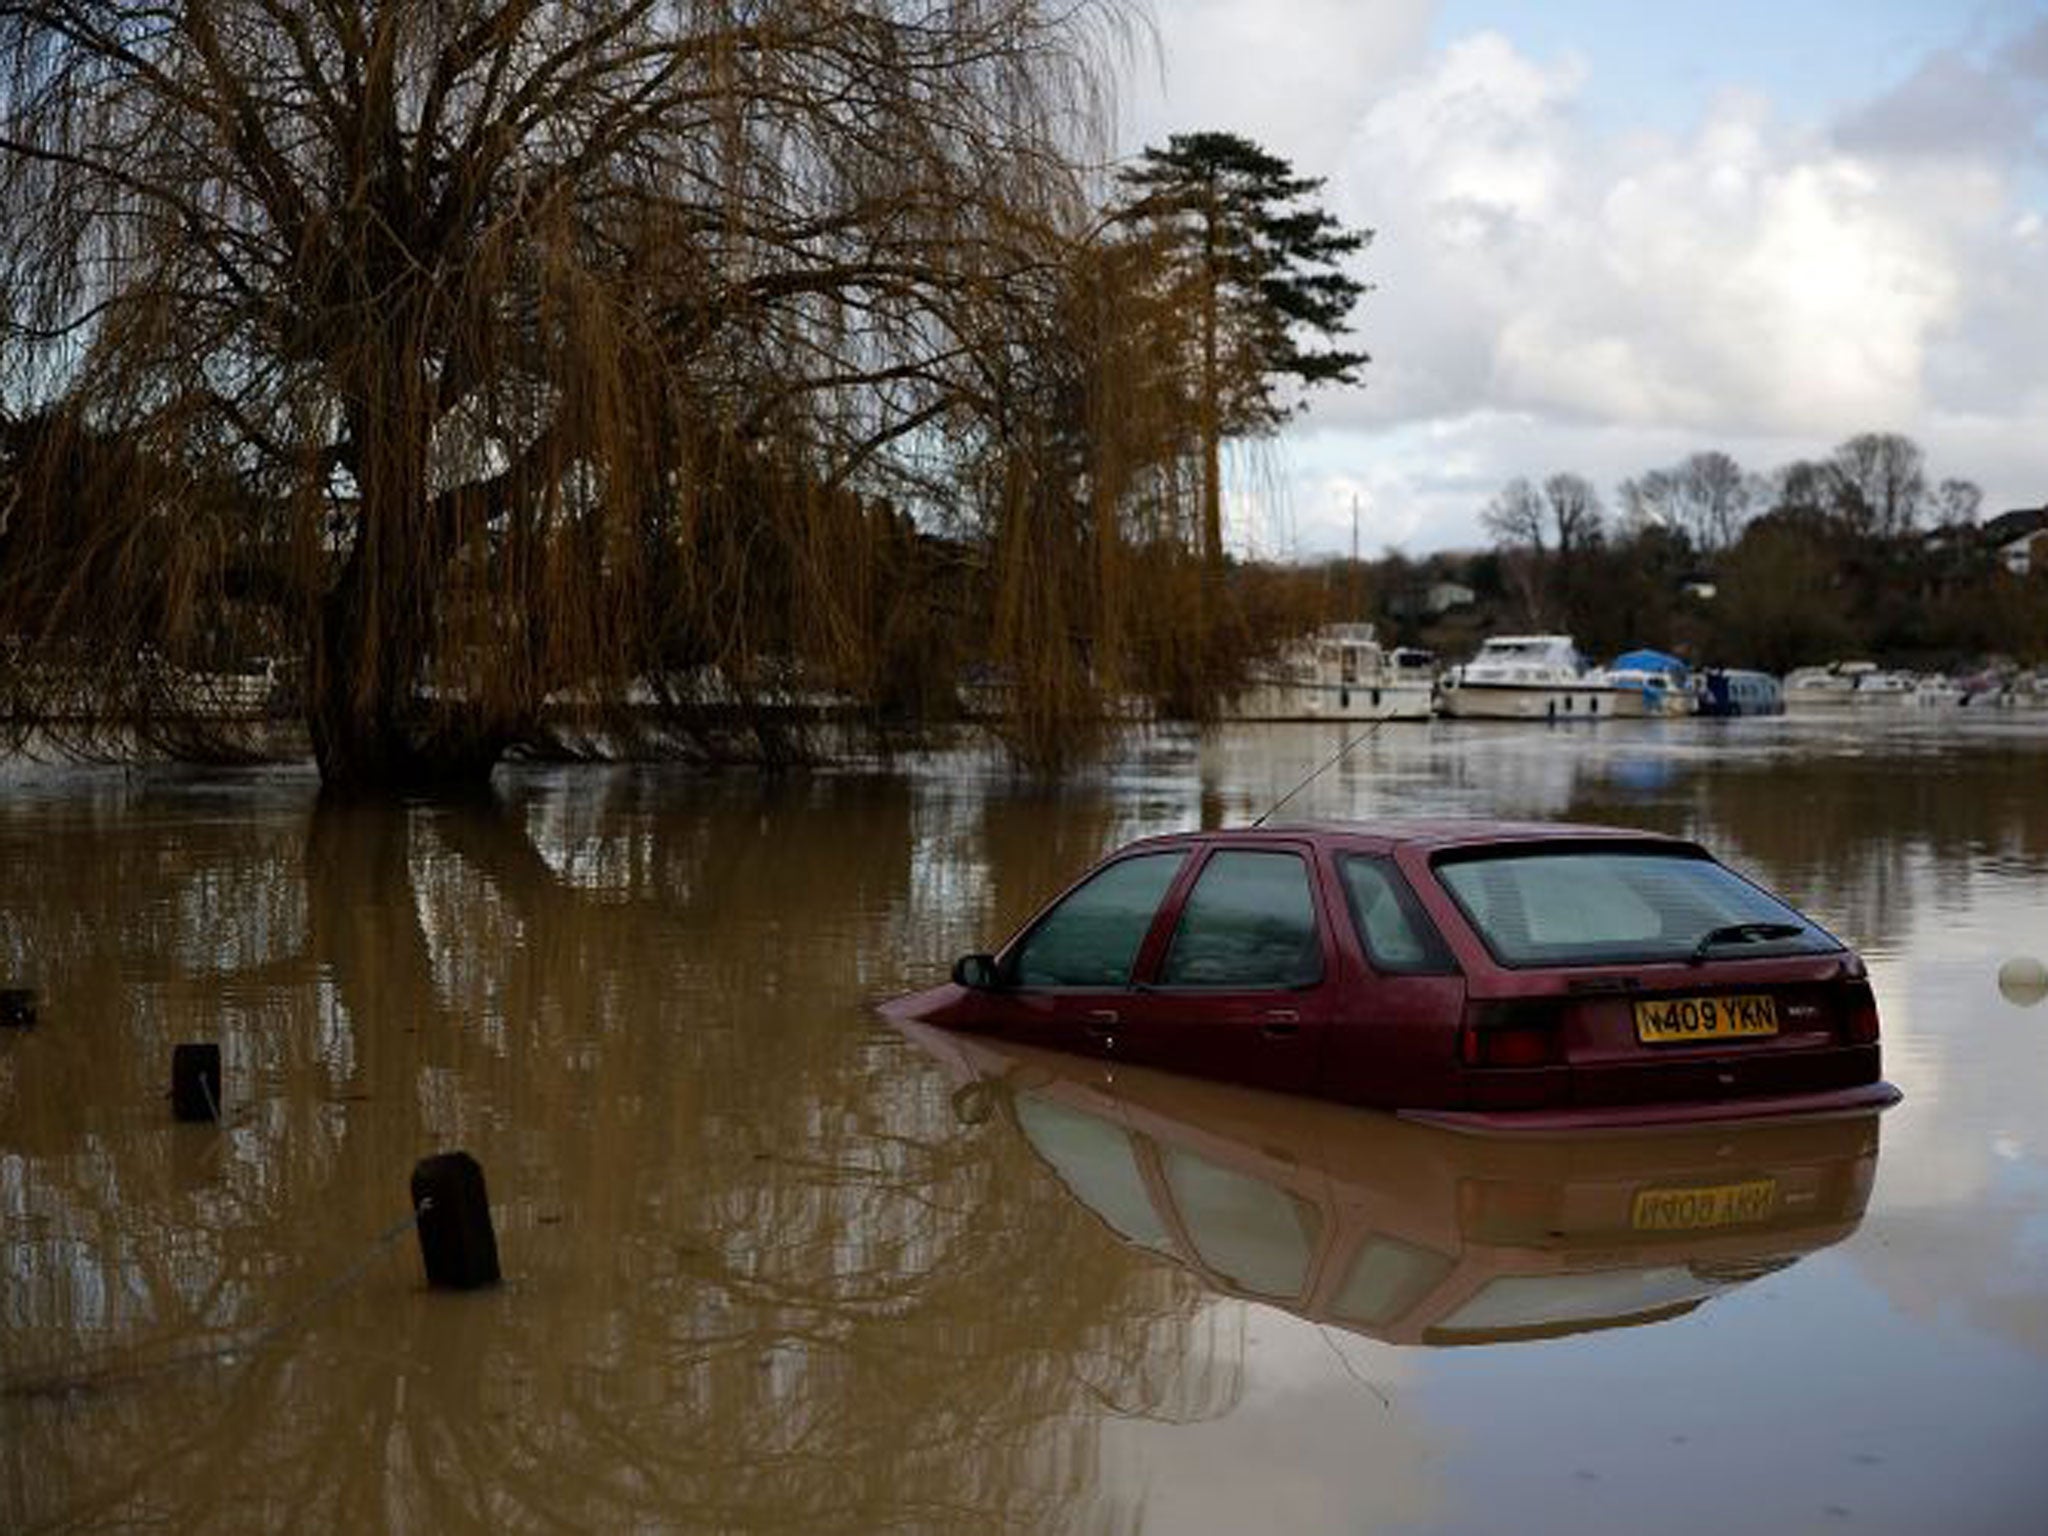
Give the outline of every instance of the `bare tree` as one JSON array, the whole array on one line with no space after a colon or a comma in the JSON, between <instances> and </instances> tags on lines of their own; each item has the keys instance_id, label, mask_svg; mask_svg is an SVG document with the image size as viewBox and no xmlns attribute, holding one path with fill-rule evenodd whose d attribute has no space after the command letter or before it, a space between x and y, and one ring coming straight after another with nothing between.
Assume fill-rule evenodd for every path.
<instances>
[{"instance_id":1,"label":"bare tree","mask_svg":"<svg viewBox=\"0 0 2048 1536\"><path fill-rule=\"evenodd\" d=\"M1571 606L1575 574L1582 555L1604 540L1604 516L1596 489L1583 476L1557 472L1546 479L1540 489L1521 476L1511 481L1483 508L1480 519L1502 553L1504 573L1528 622L1540 627Z\"/></svg>"},{"instance_id":2,"label":"bare tree","mask_svg":"<svg viewBox=\"0 0 2048 1536\"><path fill-rule=\"evenodd\" d=\"M1951 477L1942 480L1935 491L1933 501L1937 523L1944 527L1959 527L1974 524L1980 515L1983 497L1981 489L1973 481Z\"/></svg>"},{"instance_id":3,"label":"bare tree","mask_svg":"<svg viewBox=\"0 0 2048 1536\"><path fill-rule=\"evenodd\" d=\"M1549 550L1545 498L1527 478L1517 477L1504 486L1481 512L1481 521L1500 551L1503 578L1527 624L1541 629L1548 621Z\"/></svg>"},{"instance_id":4,"label":"bare tree","mask_svg":"<svg viewBox=\"0 0 2048 1536\"><path fill-rule=\"evenodd\" d=\"M1801 459L1782 466L1769 477L1772 511L1779 513L1796 513L1816 518L1830 517L1836 513L1842 494L1841 471L1831 462Z\"/></svg>"},{"instance_id":5,"label":"bare tree","mask_svg":"<svg viewBox=\"0 0 2048 1536\"><path fill-rule=\"evenodd\" d=\"M304 657L307 721L326 782L358 790L484 769L560 688L619 695L630 677L717 665L744 683L752 657L841 649L856 626L842 575L861 569L873 496L958 497L943 467L990 412L989 368L1077 215L1070 132L1097 108L1091 60L1117 5L974 0L936 12L914 0L763 0L681 8L642 0L452 0L429 7L354 0L205 0L148 9L98 0L32 0L0 6L0 282L14 307L11 548L0 574L0 625L116 689L138 653L191 658L263 637Z\"/></svg>"},{"instance_id":6,"label":"bare tree","mask_svg":"<svg viewBox=\"0 0 2048 1536\"><path fill-rule=\"evenodd\" d=\"M1928 493L1922 450L1910 439L1895 433L1863 433L1844 442L1832 453L1831 462L1839 481L1841 513L1855 530L1885 538L1910 533L1927 503Z\"/></svg>"},{"instance_id":7,"label":"bare tree","mask_svg":"<svg viewBox=\"0 0 2048 1536\"><path fill-rule=\"evenodd\" d=\"M1600 542L1604 536L1604 515L1597 491L1585 477L1570 473L1558 473L1547 478L1543 487L1543 500L1554 535L1556 548L1561 560L1569 561L1576 554Z\"/></svg>"},{"instance_id":8,"label":"bare tree","mask_svg":"<svg viewBox=\"0 0 2048 1536\"><path fill-rule=\"evenodd\" d=\"M1546 550L1546 523L1543 499L1530 481L1518 476L1506 485L1481 511L1481 523L1500 547L1528 549L1540 558Z\"/></svg>"},{"instance_id":9,"label":"bare tree","mask_svg":"<svg viewBox=\"0 0 2048 1536\"><path fill-rule=\"evenodd\" d=\"M1619 490L1627 519L1636 526L1655 525L1683 534L1696 550L1709 553L1725 549L1734 543L1765 490L1760 480L1745 473L1733 458L1719 450L1696 453L1672 468L1653 470L1624 482Z\"/></svg>"}]
</instances>

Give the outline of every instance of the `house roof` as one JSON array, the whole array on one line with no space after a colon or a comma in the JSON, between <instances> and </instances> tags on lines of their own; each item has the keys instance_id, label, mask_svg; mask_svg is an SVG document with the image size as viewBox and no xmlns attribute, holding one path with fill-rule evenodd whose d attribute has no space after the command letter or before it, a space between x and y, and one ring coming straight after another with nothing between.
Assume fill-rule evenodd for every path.
<instances>
[{"instance_id":1,"label":"house roof","mask_svg":"<svg viewBox=\"0 0 2048 1536\"><path fill-rule=\"evenodd\" d=\"M1982 537L1990 544L2001 546L2048 528L2048 505L2038 508L2008 510L1980 525Z\"/></svg>"}]
</instances>

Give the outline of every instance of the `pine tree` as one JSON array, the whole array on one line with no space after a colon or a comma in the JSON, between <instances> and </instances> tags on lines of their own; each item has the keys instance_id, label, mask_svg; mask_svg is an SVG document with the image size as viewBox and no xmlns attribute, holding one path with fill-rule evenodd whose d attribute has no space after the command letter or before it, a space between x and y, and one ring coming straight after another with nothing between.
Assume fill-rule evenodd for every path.
<instances>
[{"instance_id":1,"label":"pine tree","mask_svg":"<svg viewBox=\"0 0 2048 1536\"><path fill-rule=\"evenodd\" d=\"M1187 341L1201 443L1204 553L1211 566L1222 564L1220 448L1224 438L1270 435L1302 402L1281 392L1283 380L1304 386L1355 382L1368 354L1303 339L1337 337L1366 285L1349 275L1342 262L1369 243L1371 231L1347 230L1310 198L1323 186L1321 179L1295 176L1289 163L1235 133L1205 132L1171 137L1165 149L1150 148L1120 178L1132 195L1118 217L1158 249L1170 306L1194 322Z\"/></svg>"}]
</instances>

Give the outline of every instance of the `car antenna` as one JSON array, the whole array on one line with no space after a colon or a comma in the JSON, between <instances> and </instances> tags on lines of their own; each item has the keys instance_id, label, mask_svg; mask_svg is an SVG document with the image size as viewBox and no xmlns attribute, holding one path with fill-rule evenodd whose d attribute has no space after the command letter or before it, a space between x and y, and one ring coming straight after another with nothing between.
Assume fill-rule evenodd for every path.
<instances>
[{"instance_id":1,"label":"car antenna","mask_svg":"<svg viewBox=\"0 0 2048 1536\"><path fill-rule=\"evenodd\" d=\"M1268 818L1361 744L1376 734L1392 716L1383 715L1342 745L1335 754L1319 765L1250 824L1253 829L1261 828Z\"/></svg>"}]
</instances>

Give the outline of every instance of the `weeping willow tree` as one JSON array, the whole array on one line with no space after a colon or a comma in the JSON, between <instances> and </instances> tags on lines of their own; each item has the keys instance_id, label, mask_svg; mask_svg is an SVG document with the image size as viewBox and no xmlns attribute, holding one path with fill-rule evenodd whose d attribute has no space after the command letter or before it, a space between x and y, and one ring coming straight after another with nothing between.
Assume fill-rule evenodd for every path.
<instances>
[{"instance_id":1,"label":"weeping willow tree","mask_svg":"<svg viewBox=\"0 0 2048 1536\"><path fill-rule=\"evenodd\" d=\"M1098 746L1126 699L1147 692L1138 616L1162 573L1184 562L1186 543L1173 528L1153 538L1162 519L1171 525L1180 503L1170 487L1181 416L1178 390L1162 387L1161 331L1146 282L1150 253L1116 242L1080 240L1061 265L1040 274L1040 295L1027 311L1034 323L989 360L969 461L968 504L985 530L986 570L974 603L990 615L986 655L1006 684L996 728L1015 759L1042 774L1054 774Z\"/></svg>"},{"instance_id":2,"label":"weeping willow tree","mask_svg":"<svg viewBox=\"0 0 2048 1536\"><path fill-rule=\"evenodd\" d=\"M475 777L564 697L601 707L653 689L659 703L754 699L807 658L823 658L831 684L874 688L893 675L882 596L906 560L906 512L958 496L958 453L986 445L989 384L1077 219L1076 136L1099 117L1094 62L1124 26L1115 0L1073 7L1030 0L729 0L725 3L301 0L200 0L149 8L87 0L0 5L0 473L0 627L21 718L66 710L131 726L233 658L280 654L291 663L322 778L343 791Z\"/></svg>"},{"instance_id":3,"label":"weeping willow tree","mask_svg":"<svg viewBox=\"0 0 2048 1536\"><path fill-rule=\"evenodd\" d=\"M1221 440L1272 434L1298 407L1280 384L1353 383L1364 354L1304 346L1301 333L1333 336L1364 289L1341 265L1367 242L1314 206L1296 207L1320 186L1234 134L1187 135L1116 174L1100 227L1045 276L1043 297L1024 309L1030 323L989 366L990 392L978 414L977 497L990 537L992 649L1002 675L1014 681L1000 724L1015 756L1046 773L1093 748L1102 728L1136 701L1175 718L1210 719L1256 658L1312 622L1317 602L1228 566L1221 541Z\"/></svg>"}]
</instances>

